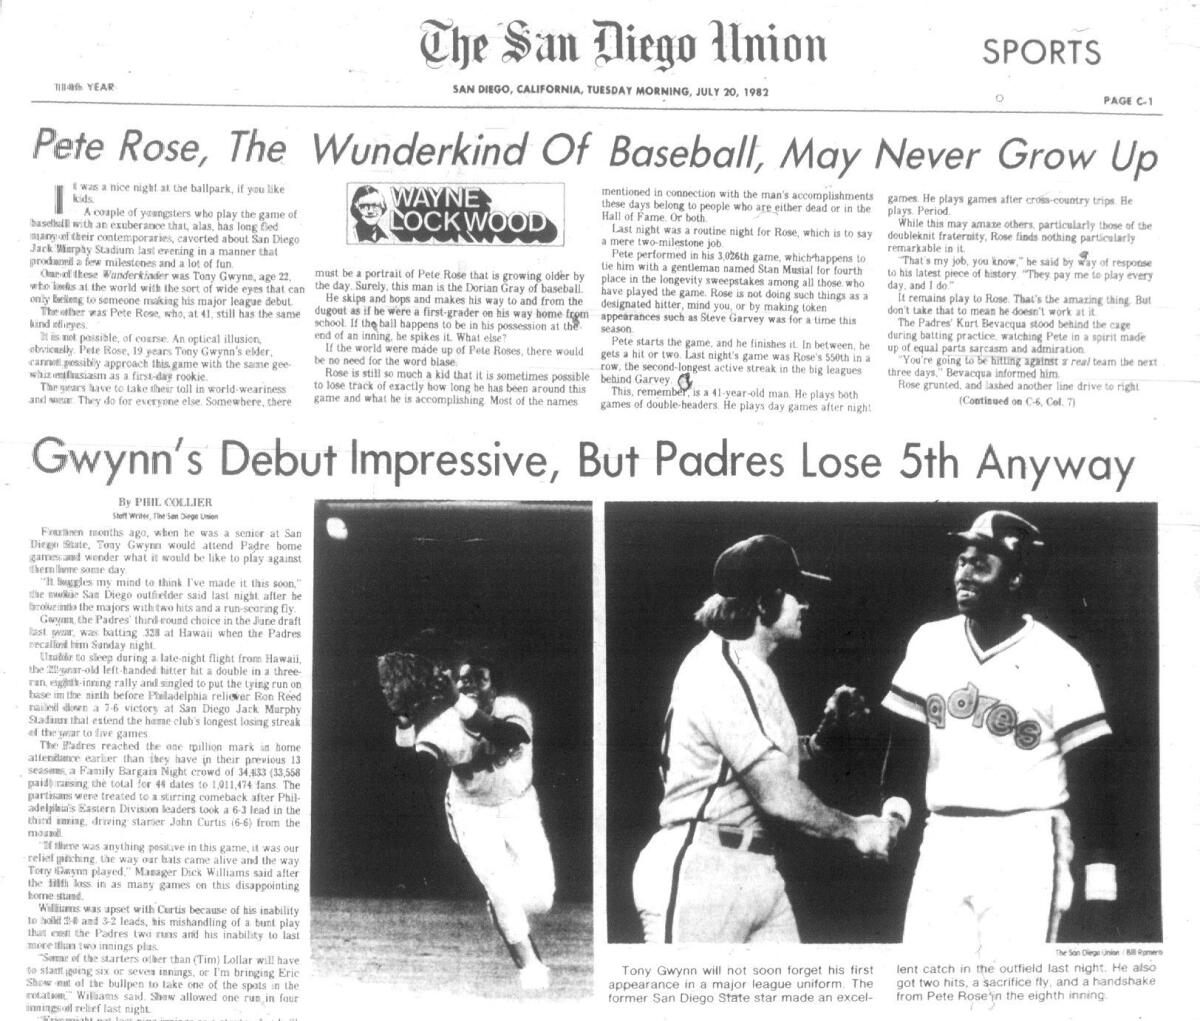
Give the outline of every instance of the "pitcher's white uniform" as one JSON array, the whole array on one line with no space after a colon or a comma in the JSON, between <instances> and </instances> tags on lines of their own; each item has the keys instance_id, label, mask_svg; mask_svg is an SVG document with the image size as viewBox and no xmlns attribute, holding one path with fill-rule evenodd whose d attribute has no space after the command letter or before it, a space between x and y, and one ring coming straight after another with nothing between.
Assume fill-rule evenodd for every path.
<instances>
[{"instance_id":1,"label":"pitcher's white uniform","mask_svg":"<svg viewBox=\"0 0 1200 1021\"><path fill-rule=\"evenodd\" d=\"M1071 901L1069 826L1062 808L1068 800L1065 753L1111 732L1091 668L1071 646L1026 614L1023 628L986 652L973 639L968 618L960 616L927 624L916 631L882 706L899 715L927 725L931 742L925 793L930 813L906 917L905 942L932 943L971 951L1054 940L1059 916Z\"/></svg>"},{"instance_id":2,"label":"pitcher's white uniform","mask_svg":"<svg viewBox=\"0 0 1200 1021\"><path fill-rule=\"evenodd\" d=\"M528 915L548 912L552 905L555 887L552 858L541 820L537 794L533 784L533 729L530 711L518 698L503 694L496 697L491 714L495 719L519 724L531 740L510 750L501 749L469 730L452 707L418 730L397 730L397 744L436 756L452 770L446 794L446 814L451 834L486 891L493 917L504 939L511 944L529 937Z\"/></svg>"},{"instance_id":3,"label":"pitcher's white uniform","mask_svg":"<svg viewBox=\"0 0 1200 1021\"><path fill-rule=\"evenodd\" d=\"M664 726L661 760L664 793L659 813L661 826L639 857L633 876L633 890L647 942L795 942L799 939L795 920L761 815L737 776L774 748L785 754L795 776L800 764L799 736L772 669L759 659L738 653L730 643L711 633L688 654L677 673Z\"/></svg>"}]
</instances>

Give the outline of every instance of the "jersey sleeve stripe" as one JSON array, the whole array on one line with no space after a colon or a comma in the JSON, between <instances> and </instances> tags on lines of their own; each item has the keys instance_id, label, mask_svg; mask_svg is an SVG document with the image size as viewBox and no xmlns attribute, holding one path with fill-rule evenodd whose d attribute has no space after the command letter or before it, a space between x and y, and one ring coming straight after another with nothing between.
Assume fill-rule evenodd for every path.
<instances>
[{"instance_id":1,"label":"jersey sleeve stripe","mask_svg":"<svg viewBox=\"0 0 1200 1021\"><path fill-rule=\"evenodd\" d=\"M1056 732L1055 737L1063 752L1068 752L1088 742L1112 733L1111 728L1107 721L1105 714L1100 713L1071 724Z\"/></svg>"},{"instance_id":2,"label":"jersey sleeve stripe","mask_svg":"<svg viewBox=\"0 0 1200 1021\"><path fill-rule=\"evenodd\" d=\"M1097 722L1106 722L1105 714L1101 712L1079 720L1060 728L1055 735L1060 742L1069 737L1074 731L1091 726Z\"/></svg>"},{"instance_id":3,"label":"jersey sleeve stripe","mask_svg":"<svg viewBox=\"0 0 1200 1021\"><path fill-rule=\"evenodd\" d=\"M900 688L893 684L881 704L885 708L897 714L921 723L926 722L926 704L924 699Z\"/></svg>"},{"instance_id":4,"label":"jersey sleeve stripe","mask_svg":"<svg viewBox=\"0 0 1200 1021\"><path fill-rule=\"evenodd\" d=\"M728 641L722 641L722 654L725 661L737 679L749 704L753 716L764 736L771 740L764 728L758 707L745 677L733 661Z\"/></svg>"}]
</instances>

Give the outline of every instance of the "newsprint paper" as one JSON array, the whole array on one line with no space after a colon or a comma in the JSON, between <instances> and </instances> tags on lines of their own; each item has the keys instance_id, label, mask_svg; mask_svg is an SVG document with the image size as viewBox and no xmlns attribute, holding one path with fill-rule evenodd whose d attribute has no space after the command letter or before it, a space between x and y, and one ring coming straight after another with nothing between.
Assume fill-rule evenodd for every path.
<instances>
[{"instance_id":1,"label":"newsprint paper","mask_svg":"<svg viewBox=\"0 0 1200 1021\"><path fill-rule=\"evenodd\" d=\"M616 1017L1196 1017L1198 616L1197 13L1193 2L658 3L168 3L9 0L0 7L3 143L4 820L4 1017L278 1019L604 1014Z\"/></svg>"}]
</instances>

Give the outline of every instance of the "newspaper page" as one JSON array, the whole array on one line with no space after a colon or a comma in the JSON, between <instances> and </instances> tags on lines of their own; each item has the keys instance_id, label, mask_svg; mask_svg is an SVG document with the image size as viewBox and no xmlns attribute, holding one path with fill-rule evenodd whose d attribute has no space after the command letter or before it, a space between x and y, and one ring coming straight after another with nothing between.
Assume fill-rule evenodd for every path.
<instances>
[{"instance_id":1,"label":"newspaper page","mask_svg":"<svg viewBox=\"0 0 1200 1021\"><path fill-rule=\"evenodd\" d=\"M710 3L201 4L8 1L0 9L4 166L5 778L6 1017L297 1020L436 1010L658 1018L815 1008L831 1017L1133 1017L1195 1013L1197 613L1195 159L1197 23L1194 3Z\"/></svg>"}]
</instances>

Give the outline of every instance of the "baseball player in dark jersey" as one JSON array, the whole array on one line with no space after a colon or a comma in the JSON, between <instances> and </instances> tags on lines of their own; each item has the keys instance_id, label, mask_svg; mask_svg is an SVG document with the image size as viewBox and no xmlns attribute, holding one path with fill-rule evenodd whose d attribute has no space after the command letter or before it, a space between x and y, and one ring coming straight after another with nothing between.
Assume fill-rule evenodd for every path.
<instances>
[{"instance_id":1,"label":"baseball player in dark jersey","mask_svg":"<svg viewBox=\"0 0 1200 1021\"><path fill-rule=\"evenodd\" d=\"M1069 797L1087 835L1086 898L1091 901L1116 900L1116 872L1107 850L1106 751L1111 732L1091 668L1070 645L1025 611L1041 569L1044 544L1037 527L1014 513L997 509L980 515L966 531L952 534L960 549L953 572L958 616L923 625L914 635L882 705L893 713L893 751L885 787L895 795L884 808L907 820L909 800L922 789L929 813L905 921L904 941L990 954L1030 943L1055 940L1060 916L1072 901L1071 861L1074 848L1065 807Z\"/></svg>"},{"instance_id":2,"label":"baseball player in dark jersey","mask_svg":"<svg viewBox=\"0 0 1200 1021\"><path fill-rule=\"evenodd\" d=\"M826 839L846 841L865 857L886 860L895 834L892 824L877 816L853 817L824 805L798 777L802 761L814 752L810 740L801 741L768 659L781 644L800 641L808 590L816 577L801 570L794 550L778 536L758 535L731 546L717 559L713 574L715 592L695 615L709 633L687 656L676 675L662 737L661 770L664 791L659 813L660 827L638 858L632 888L647 942L799 942L797 926L776 861L769 825L777 824Z\"/></svg>"}]
</instances>

